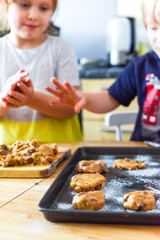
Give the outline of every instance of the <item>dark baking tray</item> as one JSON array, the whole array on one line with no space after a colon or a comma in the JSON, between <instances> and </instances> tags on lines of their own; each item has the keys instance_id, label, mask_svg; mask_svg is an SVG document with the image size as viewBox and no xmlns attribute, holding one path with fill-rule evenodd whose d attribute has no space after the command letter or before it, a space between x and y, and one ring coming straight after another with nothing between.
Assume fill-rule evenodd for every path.
<instances>
[{"instance_id":1,"label":"dark baking tray","mask_svg":"<svg viewBox=\"0 0 160 240\"><path fill-rule=\"evenodd\" d=\"M160 148L144 147L82 147L77 149L69 161L62 170L43 197L39 203L38 208L44 215L47 220L54 222L82 222L99 223L132 224L160 225ZM102 159L105 163L110 171L103 174L106 178L106 186L102 191L106 196L106 201L104 206L100 211L75 210L72 206L72 198L76 193L69 189L69 184L72 176L76 174L75 168L79 161L84 159L93 160ZM138 191L141 190L151 190L158 198L156 208L151 211L136 211L124 209L122 205L123 195L129 192ZM112 167L115 160L119 158L124 158L126 157L146 162L146 169L130 170L124 170Z\"/></svg>"}]
</instances>

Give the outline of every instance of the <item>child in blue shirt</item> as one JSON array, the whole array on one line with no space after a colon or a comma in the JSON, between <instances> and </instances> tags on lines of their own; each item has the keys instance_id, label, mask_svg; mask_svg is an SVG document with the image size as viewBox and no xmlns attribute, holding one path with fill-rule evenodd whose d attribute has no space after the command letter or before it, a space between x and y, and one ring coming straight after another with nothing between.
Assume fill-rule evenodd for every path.
<instances>
[{"instance_id":1,"label":"child in blue shirt","mask_svg":"<svg viewBox=\"0 0 160 240\"><path fill-rule=\"evenodd\" d=\"M144 24L147 31L149 42L153 51L141 56L137 57L129 63L111 87L106 91L94 93L75 91L71 85L67 81L63 85L58 83L55 78L52 82L60 89L56 91L50 87L46 87L47 90L58 97L58 101L70 106L74 106L75 112L79 112L81 108L82 108L95 113L106 113L115 109L120 105L128 106L135 97L137 96L139 107L139 112L133 133L130 140L139 141L147 140L156 142L160 142L160 14L159 16L160 8L160 0L143 0L142 5L142 12ZM55 103L55 100L50 103Z\"/></svg>"}]
</instances>

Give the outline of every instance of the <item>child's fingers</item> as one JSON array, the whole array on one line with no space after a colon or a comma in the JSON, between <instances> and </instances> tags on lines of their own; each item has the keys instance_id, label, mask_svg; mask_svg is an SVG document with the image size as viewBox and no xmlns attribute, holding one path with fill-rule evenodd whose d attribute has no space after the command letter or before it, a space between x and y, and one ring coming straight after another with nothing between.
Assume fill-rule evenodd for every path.
<instances>
[{"instance_id":1,"label":"child's fingers","mask_svg":"<svg viewBox=\"0 0 160 240\"><path fill-rule=\"evenodd\" d=\"M2 99L3 103L4 102L8 105L17 105L17 100L14 98L9 96Z\"/></svg>"},{"instance_id":2,"label":"child's fingers","mask_svg":"<svg viewBox=\"0 0 160 240\"><path fill-rule=\"evenodd\" d=\"M2 97L2 99L0 99L4 102L8 102L7 101L6 97Z\"/></svg>"},{"instance_id":3,"label":"child's fingers","mask_svg":"<svg viewBox=\"0 0 160 240\"><path fill-rule=\"evenodd\" d=\"M68 81L64 81L64 84L68 89L72 89L73 88L69 82Z\"/></svg>"},{"instance_id":4,"label":"child's fingers","mask_svg":"<svg viewBox=\"0 0 160 240\"><path fill-rule=\"evenodd\" d=\"M27 79L25 82L25 84L29 87L33 87L33 85L31 79Z\"/></svg>"},{"instance_id":5,"label":"child's fingers","mask_svg":"<svg viewBox=\"0 0 160 240\"><path fill-rule=\"evenodd\" d=\"M18 82L19 83L25 79L29 74L29 73L22 70L20 71L18 71L15 76L11 77L10 82L11 88L13 91L16 86Z\"/></svg>"},{"instance_id":6,"label":"child's fingers","mask_svg":"<svg viewBox=\"0 0 160 240\"><path fill-rule=\"evenodd\" d=\"M57 88L63 92L66 92L67 90L68 89L64 86L66 85L61 84L56 78L52 78L51 81Z\"/></svg>"},{"instance_id":7,"label":"child's fingers","mask_svg":"<svg viewBox=\"0 0 160 240\"><path fill-rule=\"evenodd\" d=\"M80 113L80 109L76 104L74 108L75 112L76 113L78 113L76 114Z\"/></svg>"},{"instance_id":8,"label":"child's fingers","mask_svg":"<svg viewBox=\"0 0 160 240\"><path fill-rule=\"evenodd\" d=\"M75 95L76 90L75 90L74 86L73 88L72 86L68 81L64 81L64 84L67 88L71 94Z\"/></svg>"},{"instance_id":9,"label":"child's fingers","mask_svg":"<svg viewBox=\"0 0 160 240\"><path fill-rule=\"evenodd\" d=\"M57 88L62 89L63 87L63 85L55 78L51 78L51 81Z\"/></svg>"},{"instance_id":10,"label":"child's fingers","mask_svg":"<svg viewBox=\"0 0 160 240\"><path fill-rule=\"evenodd\" d=\"M82 98L77 104L75 104L74 108L76 113L79 113L80 111L84 106L86 102L85 99Z\"/></svg>"},{"instance_id":11,"label":"child's fingers","mask_svg":"<svg viewBox=\"0 0 160 240\"><path fill-rule=\"evenodd\" d=\"M30 73L26 72L21 74L20 75L19 81L25 81L25 79L29 74Z\"/></svg>"},{"instance_id":12,"label":"child's fingers","mask_svg":"<svg viewBox=\"0 0 160 240\"><path fill-rule=\"evenodd\" d=\"M46 86L45 89L52 94L58 97L62 96L61 95L60 91L56 89L54 89L48 86Z\"/></svg>"},{"instance_id":13,"label":"child's fingers","mask_svg":"<svg viewBox=\"0 0 160 240\"><path fill-rule=\"evenodd\" d=\"M16 74L18 78L23 79L23 78L28 76L30 74L23 69L21 70L19 70Z\"/></svg>"}]
</instances>

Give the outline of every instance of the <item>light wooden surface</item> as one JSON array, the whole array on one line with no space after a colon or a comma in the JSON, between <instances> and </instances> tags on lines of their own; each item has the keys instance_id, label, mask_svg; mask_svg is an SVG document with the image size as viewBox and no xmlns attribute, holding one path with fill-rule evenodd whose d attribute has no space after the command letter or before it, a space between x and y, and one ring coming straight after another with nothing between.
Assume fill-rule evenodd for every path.
<instances>
[{"instance_id":1,"label":"light wooden surface","mask_svg":"<svg viewBox=\"0 0 160 240\"><path fill-rule=\"evenodd\" d=\"M37 207L39 202L67 161L67 159L59 165L54 173L50 177L42 179L4 179L0 178L0 239L5 240L25 240L32 239L47 240L94 240L139 240L143 239L148 240L160 240L160 226L147 226L125 225L96 224L76 223L55 223L47 221ZM131 142L80 142L82 143L64 144L61 145L71 147L73 153L77 147L86 146L146 146L144 143Z\"/></svg>"}]
</instances>

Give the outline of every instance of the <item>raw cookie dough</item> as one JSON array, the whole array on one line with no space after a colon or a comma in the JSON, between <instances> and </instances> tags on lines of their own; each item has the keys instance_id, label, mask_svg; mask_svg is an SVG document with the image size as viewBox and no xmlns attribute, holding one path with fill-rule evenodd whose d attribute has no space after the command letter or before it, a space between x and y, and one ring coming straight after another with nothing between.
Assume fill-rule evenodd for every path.
<instances>
[{"instance_id":1,"label":"raw cookie dough","mask_svg":"<svg viewBox=\"0 0 160 240\"><path fill-rule=\"evenodd\" d=\"M91 174L79 174L75 175L71 178L70 185L70 189L74 191L79 193L80 192L92 191L96 190L100 190L104 188L105 184L105 177L98 173L93 174L89 173Z\"/></svg>"},{"instance_id":2,"label":"raw cookie dough","mask_svg":"<svg viewBox=\"0 0 160 240\"><path fill-rule=\"evenodd\" d=\"M77 194L73 197L72 204L75 209L90 210L99 210L104 206L105 202L105 194L100 191L90 191L86 192L81 192Z\"/></svg>"},{"instance_id":3,"label":"raw cookie dough","mask_svg":"<svg viewBox=\"0 0 160 240\"><path fill-rule=\"evenodd\" d=\"M22 165L35 165L40 164L40 165L52 163L55 159L55 155L58 153L57 144L54 143L50 144L39 144L35 138L34 140L29 141L31 140L25 141L27 142L17 140L15 143L10 146L2 145L0 145L0 165L3 167L24 166Z\"/></svg>"},{"instance_id":4,"label":"raw cookie dough","mask_svg":"<svg viewBox=\"0 0 160 240\"><path fill-rule=\"evenodd\" d=\"M97 173L107 172L109 171L106 166L104 162L101 160L81 160L78 164L77 169L76 167L77 172L82 173L95 173L99 172Z\"/></svg>"},{"instance_id":5,"label":"raw cookie dough","mask_svg":"<svg viewBox=\"0 0 160 240\"><path fill-rule=\"evenodd\" d=\"M117 159L113 165L113 168L116 168L117 167L121 169L135 170L137 169L144 168L146 167L146 163L144 162L142 162L135 160L127 158L123 158L125 159Z\"/></svg>"},{"instance_id":6,"label":"raw cookie dough","mask_svg":"<svg viewBox=\"0 0 160 240\"><path fill-rule=\"evenodd\" d=\"M156 205L156 202L157 198L152 192L148 191L134 191L136 192L131 192L124 195L123 198L123 202L122 204L124 208L132 210L139 210L144 211L151 210L155 209Z\"/></svg>"}]
</instances>

